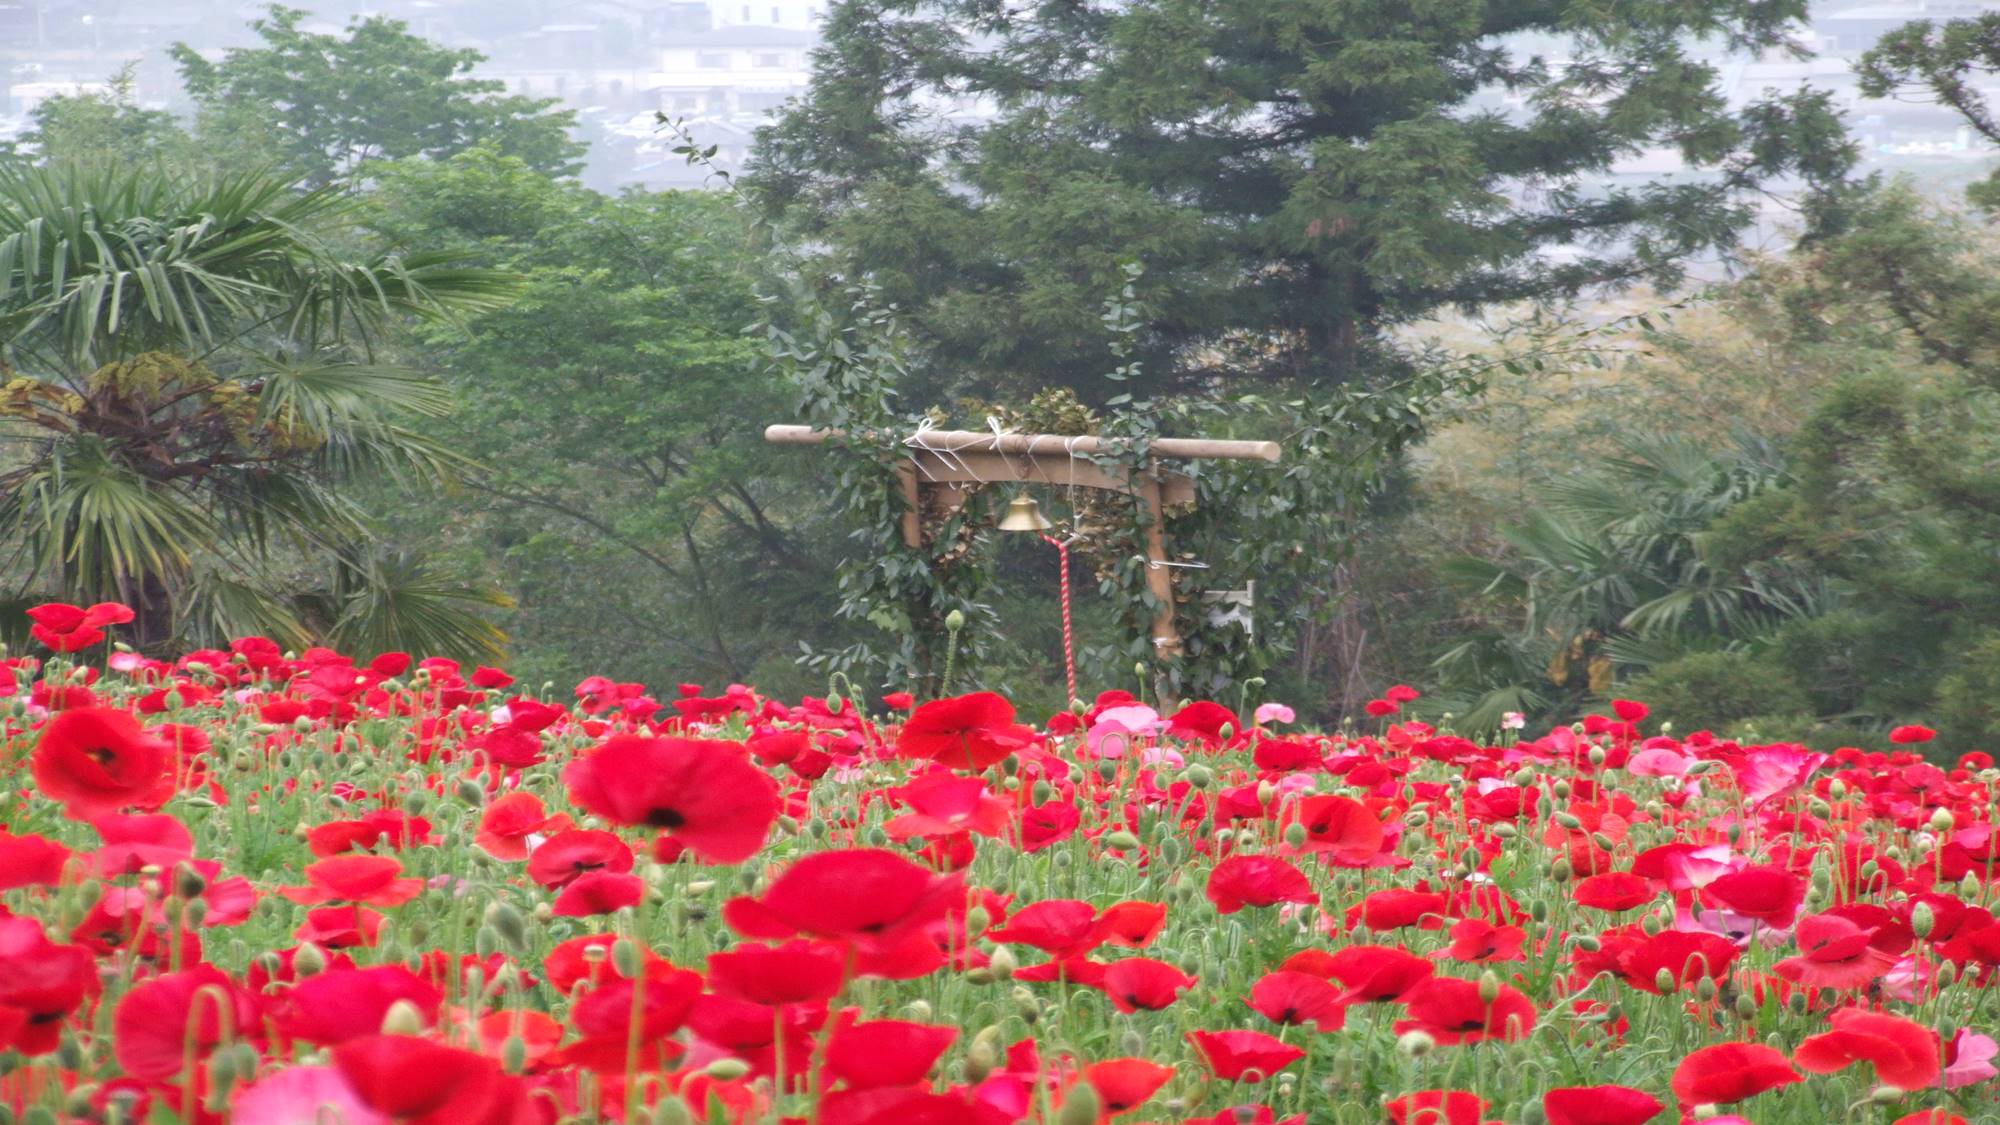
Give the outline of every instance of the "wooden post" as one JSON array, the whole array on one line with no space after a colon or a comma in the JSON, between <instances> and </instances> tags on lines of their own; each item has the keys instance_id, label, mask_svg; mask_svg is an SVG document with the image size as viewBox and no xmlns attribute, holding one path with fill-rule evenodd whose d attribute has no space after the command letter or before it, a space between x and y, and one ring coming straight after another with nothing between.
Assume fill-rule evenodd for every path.
<instances>
[{"instance_id":1,"label":"wooden post","mask_svg":"<svg viewBox=\"0 0 2000 1125\"><path fill-rule=\"evenodd\" d=\"M906 545L913 549L923 548L922 512L920 492L916 465L912 460L904 459L898 464L897 472L900 495L905 506L901 519L902 534Z\"/></svg>"},{"instance_id":2,"label":"wooden post","mask_svg":"<svg viewBox=\"0 0 2000 1125\"><path fill-rule=\"evenodd\" d=\"M1164 531L1165 516L1161 485L1156 471L1150 467L1140 477L1139 496L1147 518L1146 538L1147 582L1150 591L1161 603L1155 610L1152 637L1156 653L1161 660L1169 660L1180 653L1181 643L1175 620L1175 606L1171 569L1164 564L1167 560Z\"/></svg>"}]
</instances>

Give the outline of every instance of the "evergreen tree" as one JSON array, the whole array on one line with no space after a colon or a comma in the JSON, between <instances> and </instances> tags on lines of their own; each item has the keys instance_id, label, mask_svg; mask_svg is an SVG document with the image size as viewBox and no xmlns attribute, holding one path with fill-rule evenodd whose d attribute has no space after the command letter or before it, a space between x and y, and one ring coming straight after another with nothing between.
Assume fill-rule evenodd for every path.
<instances>
[{"instance_id":1,"label":"evergreen tree","mask_svg":"<svg viewBox=\"0 0 2000 1125\"><path fill-rule=\"evenodd\" d=\"M1145 264L1144 391L1202 388L1239 376L1323 386L1384 365L1388 330L1442 310L1567 295L1604 283L1675 282L1690 257L1726 251L1753 217L1745 193L1781 177L1837 181L1853 154L1822 94L1809 91L1731 109L1717 79L1721 53L1779 51L1807 7L1802 0L1699 0L1693 3L1550 4L1534 0L1448 0L1426 4L1246 0L1000 5L983 0L846 0L831 13L809 93L762 133L749 184L779 217L832 251L828 268L869 272L935 344L932 399L949 389L999 395L1066 381L1098 400L1110 391L1094 377L1116 366L1098 313L1133 258ZM1611 179L1618 161L1657 147L1675 151L1691 171L1669 182L1626 185Z\"/></svg>"}]
</instances>

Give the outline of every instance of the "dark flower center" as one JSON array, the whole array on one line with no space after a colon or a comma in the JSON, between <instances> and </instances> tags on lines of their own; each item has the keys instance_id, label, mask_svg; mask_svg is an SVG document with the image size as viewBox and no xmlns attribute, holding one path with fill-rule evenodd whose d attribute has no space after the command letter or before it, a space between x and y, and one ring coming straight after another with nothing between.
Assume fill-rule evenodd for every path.
<instances>
[{"instance_id":1,"label":"dark flower center","mask_svg":"<svg viewBox=\"0 0 2000 1125\"><path fill-rule=\"evenodd\" d=\"M84 755L100 765L108 765L115 759L116 755L112 749L105 747L93 747L84 751Z\"/></svg>"},{"instance_id":2,"label":"dark flower center","mask_svg":"<svg viewBox=\"0 0 2000 1125\"><path fill-rule=\"evenodd\" d=\"M653 827L672 830L682 827L686 822L684 816L675 809L661 807L649 810L645 820L646 824Z\"/></svg>"}]
</instances>

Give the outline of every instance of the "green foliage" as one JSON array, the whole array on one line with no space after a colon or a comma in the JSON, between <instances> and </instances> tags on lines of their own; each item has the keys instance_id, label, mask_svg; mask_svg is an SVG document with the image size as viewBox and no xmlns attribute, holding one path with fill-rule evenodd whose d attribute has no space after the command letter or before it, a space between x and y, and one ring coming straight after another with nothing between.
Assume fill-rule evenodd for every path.
<instances>
[{"instance_id":1,"label":"green foliage","mask_svg":"<svg viewBox=\"0 0 2000 1125\"><path fill-rule=\"evenodd\" d=\"M443 157L488 143L549 175L569 175L579 170L583 147L570 137L575 113L554 110L555 100L506 95L504 82L469 77L484 56L471 49L449 49L410 33L405 23L376 15L353 22L344 36L304 31L305 11L274 5L251 25L262 44L228 50L220 62L210 62L184 42L171 48L185 87L199 108L203 139L260 162L274 162L307 183L318 185L349 177L369 162L418 156Z\"/></svg>"},{"instance_id":2,"label":"green foliage","mask_svg":"<svg viewBox=\"0 0 2000 1125\"><path fill-rule=\"evenodd\" d=\"M1725 108L1712 66L1690 55L1690 37L1752 50L1778 48L1803 3L1613 6L1582 20L1571 9L1528 3L1206 5L1181 0L1009 10L967 0L849 0L831 12L810 93L761 134L750 187L781 219L828 249L827 269L867 274L902 309L924 348L911 394L940 403L961 389L1016 402L1049 382L1077 386L1095 404L1113 395L1097 378L1120 362L1093 314L1131 260L1144 265L1146 320L1132 347L1153 397L1249 380L1320 386L1396 376L1393 329L1441 310L1572 294L1594 284L1676 279L1687 256L1727 247L1752 216L1741 191L1779 173L1838 179L1853 153L1823 99L1810 94L1733 113ZM1697 181L1586 192L1576 185L1649 145L1668 145L1711 176ZM943 108L974 99L999 111L991 122L970 123ZM1582 250L1572 261L1543 253L1561 245Z\"/></svg>"},{"instance_id":3,"label":"green foliage","mask_svg":"<svg viewBox=\"0 0 2000 1125\"><path fill-rule=\"evenodd\" d=\"M0 169L0 365L11 378L0 393L0 424L13 451L0 482L0 534L25 553L24 583L73 600L119 599L141 609L140 641L161 647L190 634L264 631L294 637L307 631L283 592L311 585L288 570L317 571L373 531L350 488L370 480L439 484L463 463L423 429L449 411L450 396L420 372L376 361L385 335L409 318L438 319L500 307L512 293L510 278L432 253L350 253L342 247L353 204L330 190L303 193L262 174L204 175L98 163ZM395 627L376 621L369 639L392 635ZM476 637L482 626L466 620L457 636Z\"/></svg>"},{"instance_id":4,"label":"green foliage","mask_svg":"<svg viewBox=\"0 0 2000 1125\"><path fill-rule=\"evenodd\" d=\"M1965 122L1989 142L2000 142L2000 126L1982 92L1984 81L2000 70L2000 14L1987 13L1947 21L1915 20L1891 31L1860 57L1856 68L1861 95L1878 99L1893 96L1910 87L1922 87L1933 99L1954 109ZM1990 208L2000 203L2000 171L1967 190L1973 203Z\"/></svg>"},{"instance_id":5,"label":"green foliage","mask_svg":"<svg viewBox=\"0 0 2000 1125\"><path fill-rule=\"evenodd\" d=\"M790 664L800 635L831 639L832 536L815 475L826 467L763 443L762 428L791 410L789 387L763 365L761 342L743 330L762 313L752 290L763 260L727 199L704 192L631 193L613 198L547 177L519 157L484 144L443 160L414 159L381 166L368 206L369 224L392 242L448 247L523 278L520 299L509 307L425 333L420 347L446 370L461 407L439 435L479 463L463 490L402 520L407 535L434 529L438 545L508 586L521 605L507 620L525 675L567 675L587 652L592 670L633 678L674 675L711 682L807 683Z\"/></svg>"},{"instance_id":6,"label":"green foliage","mask_svg":"<svg viewBox=\"0 0 2000 1125\"><path fill-rule=\"evenodd\" d=\"M31 152L40 161L111 160L185 166L197 160L197 146L170 111L146 109L133 100L135 64L129 63L110 78L108 91L54 96L39 103L32 114L33 127L10 146L16 156Z\"/></svg>"}]
</instances>

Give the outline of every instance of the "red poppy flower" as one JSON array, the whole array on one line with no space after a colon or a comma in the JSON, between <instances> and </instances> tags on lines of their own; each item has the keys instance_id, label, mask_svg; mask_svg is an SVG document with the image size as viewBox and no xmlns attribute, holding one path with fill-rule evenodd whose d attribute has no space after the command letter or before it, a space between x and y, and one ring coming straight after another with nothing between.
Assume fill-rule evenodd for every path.
<instances>
[{"instance_id":1,"label":"red poppy flower","mask_svg":"<svg viewBox=\"0 0 2000 1125\"><path fill-rule=\"evenodd\" d=\"M1274 1022L1285 1025L1311 1023L1320 1031L1340 1030L1345 1024L1346 1005L1340 989L1323 978L1298 971L1280 970L1264 975L1253 985L1248 1002L1252 1008Z\"/></svg>"},{"instance_id":2,"label":"red poppy flower","mask_svg":"<svg viewBox=\"0 0 2000 1125\"><path fill-rule=\"evenodd\" d=\"M1095 935L1108 945L1136 949L1148 947L1164 928L1167 912L1167 904L1142 901L1126 901L1105 909L1094 924Z\"/></svg>"},{"instance_id":3,"label":"red poppy flower","mask_svg":"<svg viewBox=\"0 0 2000 1125\"><path fill-rule=\"evenodd\" d=\"M1729 939L1704 931L1664 930L1655 935L1639 937L1616 956L1616 969L1627 984L1643 991L1659 993L1662 970L1666 972L1677 988L1691 986L1702 978L1721 980L1742 951Z\"/></svg>"},{"instance_id":4,"label":"red poppy flower","mask_svg":"<svg viewBox=\"0 0 2000 1125\"><path fill-rule=\"evenodd\" d=\"M1097 912L1089 903L1078 900L1052 899L1034 903L1013 912L1004 924L988 930L986 936L992 941L1009 944L1025 944L1041 950L1060 960L1081 956L1103 943L1105 936L1096 928Z\"/></svg>"},{"instance_id":5,"label":"red poppy flower","mask_svg":"<svg viewBox=\"0 0 2000 1125\"><path fill-rule=\"evenodd\" d=\"M1796 918L1806 892L1806 880L1788 869L1774 865L1749 866L1718 877L1701 890L1704 897L1732 912L1780 928L1789 927Z\"/></svg>"},{"instance_id":6,"label":"red poppy flower","mask_svg":"<svg viewBox=\"0 0 2000 1125\"><path fill-rule=\"evenodd\" d=\"M593 871L574 880L564 887L553 904L553 914L563 917L582 917L609 914L626 907L637 906L644 898L644 882L636 875L606 871Z\"/></svg>"},{"instance_id":7,"label":"red poppy flower","mask_svg":"<svg viewBox=\"0 0 2000 1125\"><path fill-rule=\"evenodd\" d=\"M851 1089L912 1085L924 1081L944 1051L957 1039L958 1028L891 1019L858 1021L856 1008L840 1013L825 1045L827 1073Z\"/></svg>"},{"instance_id":8,"label":"red poppy flower","mask_svg":"<svg viewBox=\"0 0 2000 1125\"><path fill-rule=\"evenodd\" d=\"M369 1108L404 1125L511 1125L538 1120L527 1092L519 1080L504 1074L498 1061L480 1054L410 1036L374 1035L345 1042L333 1050L333 1064Z\"/></svg>"},{"instance_id":9,"label":"red poppy flower","mask_svg":"<svg viewBox=\"0 0 2000 1125\"><path fill-rule=\"evenodd\" d=\"M1033 729L1014 723L1015 707L1003 697L993 692L977 692L955 697L930 701L919 706L904 724L897 738L897 753L904 758L932 760L953 769L980 770L995 764L1034 741Z\"/></svg>"},{"instance_id":10,"label":"red poppy flower","mask_svg":"<svg viewBox=\"0 0 2000 1125\"><path fill-rule=\"evenodd\" d=\"M1433 977L1435 970L1433 962L1399 947L1387 946L1355 945L1343 948L1332 955L1327 966L1329 974L1346 986L1347 992L1343 999L1349 1003L1388 1002L1400 1000L1404 995Z\"/></svg>"},{"instance_id":11,"label":"red poppy flower","mask_svg":"<svg viewBox=\"0 0 2000 1125\"><path fill-rule=\"evenodd\" d=\"M1398 705L1387 700L1378 698L1367 701L1364 707L1367 714L1374 717L1385 717L1396 713L1399 709Z\"/></svg>"},{"instance_id":12,"label":"red poppy flower","mask_svg":"<svg viewBox=\"0 0 2000 1125\"><path fill-rule=\"evenodd\" d=\"M1202 1057L1216 1077L1228 1081L1260 1082L1305 1056L1304 1051L1267 1034L1248 1030L1218 1031L1188 1031L1185 1036Z\"/></svg>"},{"instance_id":13,"label":"red poppy flower","mask_svg":"<svg viewBox=\"0 0 2000 1125\"><path fill-rule=\"evenodd\" d=\"M0 829L0 891L30 886L58 887L72 854L68 848L43 836L30 834L17 836Z\"/></svg>"},{"instance_id":14,"label":"red poppy flower","mask_svg":"<svg viewBox=\"0 0 2000 1125\"><path fill-rule=\"evenodd\" d=\"M547 829L550 819L540 798L530 792L512 792L495 799L484 810L474 843L498 859L516 861L527 859L529 852L529 837Z\"/></svg>"},{"instance_id":15,"label":"red poppy flower","mask_svg":"<svg viewBox=\"0 0 2000 1125\"><path fill-rule=\"evenodd\" d=\"M1394 1029L1398 1034L1412 1030L1426 1031L1440 1044L1449 1045L1482 1041L1488 1039L1515 1040L1525 1038L1536 1026L1537 1010L1531 1000L1512 986L1501 985L1490 1003L1481 997L1481 985L1475 981L1439 977L1416 986L1401 998L1409 1018L1395 1022Z\"/></svg>"},{"instance_id":16,"label":"red poppy flower","mask_svg":"<svg viewBox=\"0 0 2000 1125\"><path fill-rule=\"evenodd\" d=\"M1941 1071L1941 1044L1938 1032L1902 1017L1845 1007L1832 1013L1830 1020L1835 1030L1805 1039L1794 1052L1793 1063L1811 1073L1832 1073L1860 1060L1873 1064L1878 1082L1904 1090L1916 1090L1936 1083Z\"/></svg>"},{"instance_id":17,"label":"red poppy flower","mask_svg":"<svg viewBox=\"0 0 2000 1125\"><path fill-rule=\"evenodd\" d=\"M1392 888L1372 893L1348 910L1346 920L1350 929L1358 924L1371 931L1379 932L1412 926L1427 930L1441 929L1445 921L1443 915L1448 901L1443 894L1426 890L1402 888Z\"/></svg>"},{"instance_id":18,"label":"red poppy flower","mask_svg":"<svg viewBox=\"0 0 2000 1125\"><path fill-rule=\"evenodd\" d=\"M1814 987L1848 990L1862 988L1886 974L1895 962L1895 957L1873 945L1876 928L1860 926L1847 918L1828 913L1800 917L1794 929L1794 937L1801 951L1800 955L1778 961L1772 968L1775 973L1786 980Z\"/></svg>"},{"instance_id":19,"label":"red poppy flower","mask_svg":"<svg viewBox=\"0 0 2000 1125\"><path fill-rule=\"evenodd\" d=\"M1141 1010L1160 1010L1174 1003L1180 995L1197 984L1197 978L1186 974L1171 964L1151 958L1135 957L1114 962L1106 969L1099 985L1120 1012L1129 1013Z\"/></svg>"},{"instance_id":20,"label":"red poppy flower","mask_svg":"<svg viewBox=\"0 0 2000 1125\"><path fill-rule=\"evenodd\" d=\"M409 902L421 893L424 885L422 879L402 876L402 863L392 856L342 855L314 862L305 869L308 887L279 887L279 893L291 901L307 905L331 902L361 903L378 906L394 906Z\"/></svg>"},{"instance_id":21,"label":"red poppy flower","mask_svg":"<svg viewBox=\"0 0 2000 1125\"><path fill-rule=\"evenodd\" d=\"M194 840L190 831L177 817L162 815L113 815L96 818L91 822L104 844L93 856L93 866L100 877L111 878L137 874L149 866L165 870L194 856Z\"/></svg>"},{"instance_id":22,"label":"red poppy flower","mask_svg":"<svg viewBox=\"0 0 2000 1125\"><path fill-rule=\"evenodd\" d=\"M722 952L708 956L709 985L719 993L760 1004L774 1006L831 1000L839 991L844 980L845 953L838 944L795 939L778 946L755 943L739 943Z\"/></svg>"},{"instance_id":23,"label":"red poppy flower","mask_svg":"<svg viewBox=\"0 0 2000 1125\"><path fill-rule=\"evenodd\" d=\"M1482 1125L1488 1104L1484 1099L1465 1091L1430 1090L1402 1096L1384 1103L1392 1125Z\"/></svg>"},{"instance_id":24,"label":"red poppy flower","mask_svg":"<svg viewBox=\"0 0 2000 1125\"><path fill-rule=\"evenodd\" d=\"M1243 730L1244 725L1238 716L1225 706L1211 701L1197 700L1187 704L1167 718L1168 732L1182 738L1199 740L1208 743L1220 743L1225 726L1236 732Z\"/></svg>"},{"instance_id":25,"label":"red poppy flower","mask_svg":"<svg viewBox=\"0 0 2000 1125\"><path fill-rule=\"evenodd\" d=\"M329 1046L378 1033L391 1006L400 1001L413 1006L428 1025L436 1021L444 998L438 987L401 964L360 968L331 968L297 983L272 1001L274 1024L287 1037L316 1045Z\"/></svg>"},{"instance_id":26,"label":"red poppy flower","mask_svg":"<svg viewBox=\"0 0 2000 1125\"><path fill-rule=\"evenodd\" d=\"M589 873L600 871L623 873L633 870L635 858L630 847L615 834L603 831L571 830L555 834L534 849L528 858L527 873L534 882L548 889L560 889Z\"/></svg>"},{"instance_id":27,"label":"red poppy flower","mask_svg":"<svg viewBox=\"0 0 2000 1125\"><path fill-rule=\"evenodd\" d=\"M1526 960L1523 950L1526 934L1522 927L1510 925L1497 926L1481 918L1468 918L1458 922L1451 929L1452 944L1438 954L1443 958L1465 962L1480 963Z\"/></svg>"},{"instance_id":28,"label":"red poppy flower","mask_svg":"<svg viewBox=\"0 0 2000 1125\"><path fill-rule=\"evenodd\" d=\"M168 766L172 759L171 746L147 732L135 717L126 712L96 707L85 707L56 713L44 727L33 756L32 773L43 794L63 804L67 816L83 821L133 806L156 808L172 796L174 785Z\"/></svg>"},{"instance_id":29,"label":"red poppy flower","mask_svg":"<svg viewBox=\"0 0 2000 1125\"><path fill-rule=\"evenodd\" d=\"M50 942L40 921L0 914L0 1049L11 1047L29 1056L45 1055L58 1047L66 1018L80 1006L88 992L96 986L96 965L89 949Z\"/></svg>"},{"instance_id":30,"label":"red poppy flower","mask_svg":"<svg viewBox=\"0 0 2000 1125\"><path fill-rule=\"evenodd\" d=\"M770 777L750 761L743 744L720 741L619 735L568 766L563 776L574 802L619 824L657 827L710 863L738 863L759 852L778 814L777 787Z\"/></svg>"},{"instance_id":31,"label":"red poppy flower","mask_svg":"<svg viewBox=\"0 0 2000 1125\"><path fill-rule=\"evenodd\" d=\"M308 911L306 920L293 934L298 940L331 949L373 946L378 939L384 920L382 913L357 905L342 905L318 908Z\"/></svg>"},{"instance_id":32,"label":"red poppy flower","mask_svg":"<svg viewBox=\"0 0 2000 1125\"><path fill-rule=\"evenodd\" d=\"M1897 744L1917 744L1927 742L1935 738L1937 731L1925 726L1912 724L1894 727L1890 733L1890 742Z\"/></svg>"},{"instance_id":33,"label":"red poppy flower","mask_svg":"<svg viewBox=\"0 0 2000 1125\"><path fill-rule=\"evenodd\" d=\"M774 880L762 898L738 897L725 905L724 919L745 936L776 940L801 934L852 943L869 963L860 970L871 975L924 975L941 964L942 954L925 930L942 924L954 903L963 901L962 875L939 875L889 850L853 849L810 854L795 862Z\"/></svg>"},{"instance_id":34,"label":"red poppy flower","mask_svg":"<svg viewBox=\"0 0 2000 1125\"><path fill-rule=\"evenodd\" d=\"M1727 1042L1694 1050L1677 1065L1672 1078L1672 1087L1676 1097L1684 1106L1733 1103L1781 1086L1801 1081L1801 1077L1778 1050L1760 1043Z\"/></svg>"},{"instance_id":35,"label":"red poppy flower","mask_svg":"<svg viewBox=\"0 0 2000 1125\"><path fill-rule=\"evenodd\" d=\"M1139 1058L1119 1058L1099 1061L1084 1068L1082 1077L1096 1092L1100 1099L1100 1119L1116 1117L1140 1108L1163 1086L1175 1076L1175 1068Z\"/></svg>"},{"instance_id":36,"label":"red poppy flower","mask_svg":"<svg viewBox=\"0 0 2000 1125\"><path fill-rule=\"evenodd\" d=\"M1314 904L1320 899L1306 875L1288 861L1273 855L1235 855L1223 860L1212 870L1207 886L1207 896L1219 912L1225 914L1237 912L1247 906L1267 906L1283 903Z\"/></svg>"},{"instance_id":37,"label":"red poppy flower","mask_svg":"<svg viewBox=\"0 0 2000 1125\"><path fill-rule=\"evenodd\" d=\"M1543 1105L1548 1125L1642 1125L1663 1111L1665 1105L1643 1091L1620 1085L1600 1085L1587 1087L1566 1087L1548 1090L1543 1096Z\"/></svg>"},{"instance_id":38,"label":"red poppy flower","mask_svg":"<svg viewBox=\"0 0 2000 1125\"><path fill-rule=\"evenodd\" d=\"M1965 1118L1942 1109L1926 1109L1911 1113L1897 1119L1891 1125L1971 1125Z\"/></svg>"},{"instance_id":39,"label":"red poppy flower","mask_svg":"<svg viewBox=\"0 0 2000 1125\"><path fill-rule=\"evenodd\" d=\"M170 973L139 983L120 999L114 1019L114 1051L124 1073L149 1082L166 1082L181 1077L190 1060L199 1065L213 1047L229 1038L254 1036L260 1016L257 998L219 969L203 963L181 972Z\"/></svg>"},{"instance_id":40,"label":"red poppy flower","mask_svg":"<svg viewBox=\"0 0 2000 1125\"><path fill-rule=\"evenodd\" d=\"M105 602L83 608L63 603L48 603L30 608L26 612L33 622L30 632L34 639L59 653L73 653L94 646L104 640L103 626L128 623L136 617L131 608L118 603Z\"/></svg>"},{"instance_id":41,"label":"red poppy flower","mask_svg":"<svg viewBox=\"0 0 2000 1125\"><path fill-rule=\"evenodd\" d=\"M1300 850L1307 852L1327 853L1337 862L1364 864L1382 850L1386 837L1382 822L1367 806L1351 798L1335 795L1320 795L1301 799L1287 805L1283 820L1286 827L1293 823L1303 825L1307 840Z\"/></svg>"}]
</instances>

